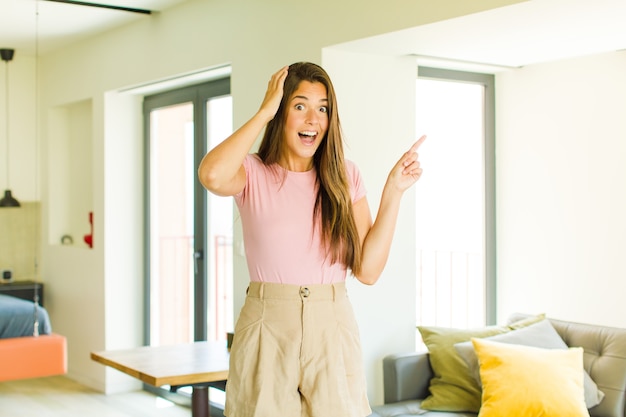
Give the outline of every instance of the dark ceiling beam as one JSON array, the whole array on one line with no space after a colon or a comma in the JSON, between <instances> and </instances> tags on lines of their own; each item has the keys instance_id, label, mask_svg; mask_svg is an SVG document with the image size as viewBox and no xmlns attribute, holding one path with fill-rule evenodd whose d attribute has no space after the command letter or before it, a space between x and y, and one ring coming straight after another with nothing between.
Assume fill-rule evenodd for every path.
<instances>
[{"instance_id":1,"label":"dark ceiling beam","mask_svg":"<svg viewBox=\"0 0 626 417\"><path fill-rule=\"evenodd\" d=\"M152 12L151 10L143 9L132 8L120 6L111 5L95 3L86 2L82 1L66 0L44 0L47 1L77 5L102 8L136 13L145 14L151 14Z\"/></svg>"}]
</instances>

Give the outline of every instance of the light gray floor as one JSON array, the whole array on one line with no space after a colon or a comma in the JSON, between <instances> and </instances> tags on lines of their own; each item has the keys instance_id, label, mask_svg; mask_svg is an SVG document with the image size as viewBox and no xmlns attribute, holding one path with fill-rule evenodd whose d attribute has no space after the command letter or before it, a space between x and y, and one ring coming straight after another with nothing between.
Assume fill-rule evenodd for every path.
<instances>
[{"instance_id":1,"label":"light gray floor","mask_svg":"<svg viewBox=\"0 0 626 417\"><path fill-rule=\"evenodd\" d=\"M144 391L138 391L129 393L106 395L86 387L64 376L56 376L44 378L4 382L0 382L0 417L154 417L191 417L191 409L186 407L173 404Z\"/></svg>"}]
</instances>

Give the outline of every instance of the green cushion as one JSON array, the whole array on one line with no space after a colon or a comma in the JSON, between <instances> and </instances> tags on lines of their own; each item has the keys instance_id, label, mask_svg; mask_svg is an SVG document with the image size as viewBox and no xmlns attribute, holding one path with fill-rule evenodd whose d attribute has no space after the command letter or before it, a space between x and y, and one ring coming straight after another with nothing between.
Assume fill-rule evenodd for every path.
<instances>
[{"instance_id":1,"label":"green cushion","mask_svg":"<svg viewBox=\"0 0 626 417\"><path fill-rule=\"evenodd\" d=\"M472 338L482 338L504 333L519 328L527 326L543 319L545 315L534 316L503 326L489 326L481 328L467 329L421 326L417 327L429 352L430 362L434 375L429 385L430 395L420 403L423 409L439 411L457 411L478 412L481 404L481 388L472 375L467 364L459 355L453 344L468 341Z\"/></svg>"}]
</instances>

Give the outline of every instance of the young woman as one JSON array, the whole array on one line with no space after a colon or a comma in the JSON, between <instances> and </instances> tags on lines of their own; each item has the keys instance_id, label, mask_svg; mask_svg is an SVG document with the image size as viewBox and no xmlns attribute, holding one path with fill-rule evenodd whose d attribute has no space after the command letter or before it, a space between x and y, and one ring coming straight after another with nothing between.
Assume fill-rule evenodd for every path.
<instances>
[{"instance_id":1,"label":"young woman","mask_svg":"<svg viewBox=\"0 0 626 417\"><path fill-rule=\"evenodd\" d=\"M388 257L402 195L422 174L416 151L425 138L421 138L403 155L390 172L382 196L376 220L372 220L359 169L351 162L345 160L335 92L329 76L320 66L310 63L296 63L278 70L271 78L263 101L256 115L205 156L199 168L199 179L209 191L221 196L234 196L241 217L250 281L246 299L235 328L226 393L226 415L230 417L310 416L362 417L371 414L367 399L358 329L346 292L345 281L348 270L362 283L374 284L380 276ZM253 143L264 128L264 135L257 154L250 153Z\"/></svg>"}]
</instances>

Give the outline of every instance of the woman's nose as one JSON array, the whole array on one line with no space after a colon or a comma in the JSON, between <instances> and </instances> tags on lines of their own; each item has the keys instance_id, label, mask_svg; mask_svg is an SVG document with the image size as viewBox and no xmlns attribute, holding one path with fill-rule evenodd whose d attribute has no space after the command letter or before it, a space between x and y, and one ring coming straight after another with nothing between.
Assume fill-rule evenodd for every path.
<instances>
[{"instance_id":1,"label":"woman's nose","mask_svg":"<svg viewBox=\"0 0 626 417\"><path fill-rule=\"evenodd\" d=\"M319 116L316 110L312 109L310 110L308 110L306 116L306 122L311 124L318 123L319 121Z\"/></svg>"}]
</instances>

